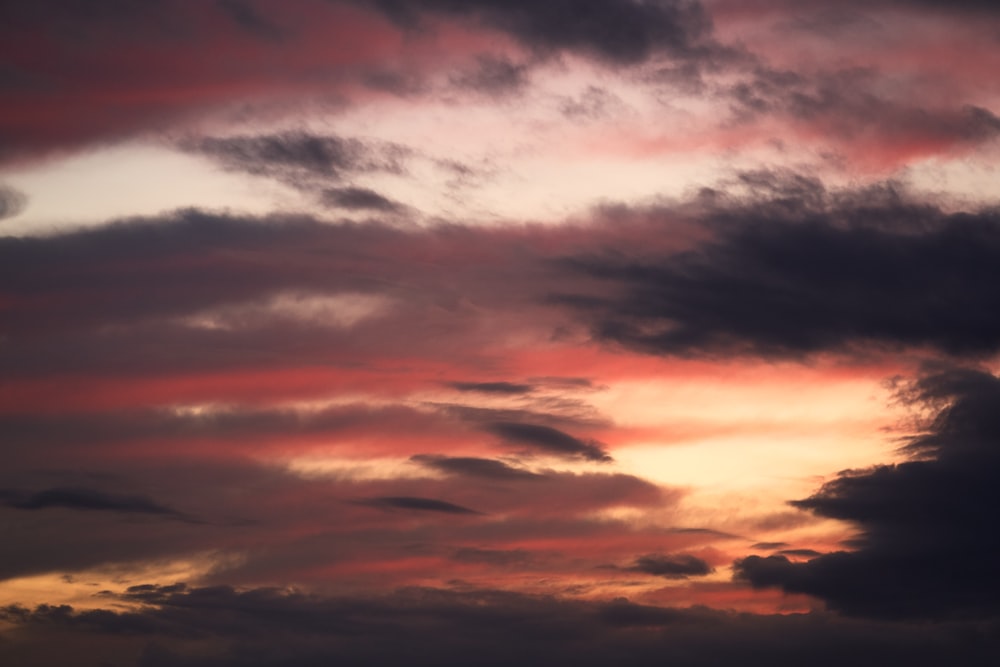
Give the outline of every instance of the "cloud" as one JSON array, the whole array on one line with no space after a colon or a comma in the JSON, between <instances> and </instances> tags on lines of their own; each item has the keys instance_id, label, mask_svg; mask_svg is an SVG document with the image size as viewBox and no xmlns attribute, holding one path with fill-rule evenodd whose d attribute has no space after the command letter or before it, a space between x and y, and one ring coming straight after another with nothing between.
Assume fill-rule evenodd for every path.
<instances>
[{"instance_id":1,"label":"cloud","mask_svg":"<svg viewBox=\"0 0 1000 667\"><path fill-rule=\"evenodd\" d=\"M699 53L710 44L711 23L700 3L686 0L658 0L654 2L634 2L630 0L561 0L539 3L528 0L375 0L364 3L375 6L402 24L411 24L423 14L435 14L473 19L488 27L508 32L528 47L544 52L564 49L591 54L611 63L622 64L638 63L657 53L683 57Z\"/></svg>"},{"instance_id":2,"label":"cloud","mask_svg":"<svg viewBox=\"0 0 1000 667\"><path fill-rule=\"evenodd\" d=\"M30 7L6 5L0 9L0 41L11 46L4 67L13 84L0 86L0 99L6 111L0 123L1 160L38 159L59 151L149 134L177 134L207 118L232 120L235 111L245 119L266 106L270 116L318 93L328 101L345 95L352 79L367 66L375 66L402 48L392 38L400 33L383 18L344 3L291 0L277 5L246 0L190 3L176 0L161 0L140 4L111 0L82 3L77 0L56 0Z\"/></svg>"},{"instance_id":3,"label":"cloud","mask_svg":"<svg viewBox=\"0 0 1000 667\"><path fill-rule=\"evenodd\" d=\"M576 457L599 462L608 462L613 460L604 449L601 443L593 440L583 441L553 427L528 423L500 421L486 424L484 429L513 444L524 445L552 454L569 457Z\"/></svg>"},{"instance_id":4,"label":"cloud","mask_svg":"<svg viewBox=\"0 0 1000 667\"><path fill-rule=\"evenodd\" d=\"M453 86L491 95L497 96L515 93L527 85L527 65L521 64L516 64L508 59L494 56L478 56L476 69L464 70L452 75L449 80Z\"/></svg>"},{"instance_id":5,"label":"cloud","mask_svg":"<svg viewBox=\"0 0 1000 667\"><path fill-rule=\"evenodd\" d=\"M21 192L11 187L0 184L0 220L17 216L24 210L27 202L27 197Z\"/></svg>"},{"instance_id":6,"label":"cloud","mask_svg":"<svg viewBox=\"0 0 1000 667\"><path fill-rule=\"evenodd\" d=\"M753 549L765 550L772 550L785 548L791 546L785 542L760 542L753 545L752 546Z\"/></svg>"},{"instance_id":7,"label":"cloud","mask_svg":"<svg viewBox=\"0 0 1000 667\"><path fill-rule=\"evenodd\" d=\"M274 24L263 14L259 11L254 0L216 0L217 6L228 15L237 24L251 34L265 39L280 40L284 35L283 31Z\"/></svg>"},{"instance_id":8,"label":"cloud","mask_svg":"<svg viewBox=\"0 0 1000 667\"><path fill-rule=\"evenodd\" d=\"M628 570L663 577L669 579L685 579L691 576L705 576L715 570L706 561L689 554L673 554L667 555L651 554L637 558L635 562Z\"/></svg>"},{"instance_id":9,"label":"cloud","mask_svg":"<svg viewBox=\"0 0 1000 667\"><path fill-rule=\"evenodd\" d=\"M830 608L852 615L897 618L993 617L999 612L1000 584L993 565L1000 554L1000 541L992 527L995 509L1000 503L1000 448L1000 379L983 371L955 368L928 374L905 389L904 396L919 404L938 408L926 432L912 438L906 447L914 458L900 463L844 472L809 498L791 503L818 515L852 522L860 530L856 551L825 554L803 563L794 563L781 555L745 558L734 566L737 576L759 587L780 587L789 592L806 593L823 599Z\"/></svg>"},{"instance_id":10,"label":"cloud","mask_svg":"<svg viewBox=\"0 0 1000 667\"><path fill-rule=\"evenodd\" d=\"M21 510L40 510L52 508L62 508L87 511L104 511L131 514L142 514L157 515L179 520L198 523L196 520L183 513L169 507L159 504L145 496L114 494L86 488L70 488L60 487L29 493L8 489L0 489L0 502L11 508Z\"/></svg>"},{"instance_id":11,"label":"cloud","mask_svg":"<svg viewBox=\"0 0 1000 667\"><path fill-rule=\"evenodd\" d=\"M326 206L351 210L368 210L389 213L401 210L400 204L368 188L349 187L345 188L329 188L322 190L320 200Z\"/></svg>"},{"instance_id":12,"label":"cloud","mask_svg":"<svg viewBox=\"0 0 1000 667\"><path fill-rule=\"evenodd\" d=\"M893 82L890 73L874 68L857 68L828 72L809 72L758 67L727 90L737 120L743 123L781 119L788 123L785 140L815 141L819 137L850 158L851 164L878 170L896 167L918 157L970 149L1000 137L1000 119L988 108L949 100L944 104L923 90L904 95ZM764 124L764 131L773 132L772 126Z\"/></svg>"},{"instance_id":13,"label":"cloud","mask_svg":"<svg viewBox=\"0 0 1000 667\"><path fill-rule=\"evenodd\" d=\"M143 604L137 609L76 610L67 606L4 606L0 615L19 630L0 646L0 656L18 649L35 650L59 637L57 657L78 653L88 638L89 657L110 659L137 639L143 640L131 655L141 654L142 667L273 667L290 664L319 667L333 660L360 665L393 664L428 665L548 665L564 660L583 666L677 664L693 667L738 663L756 666L790 667L806 660L815 666L902 664L924 667L941 665L957 654L972 667L987 667L998 650L995 623L984 624L979 630L953 625L932 626L851 621L820 613L765 616L701 609L664 608L620 599L612 601L565 600L486 589L460 591L443 589L411 588L371 597L327 596L273 588L196 587L140 585L111 600Z\"/></svg>"},{"instance_id":14,"label":"cloud","mask_svg":"<svg viewBox=\"0 0 1000 667\"><path fill-rule=\"evenodd\" d=\"M516 468L498 460L469 457L451 457L436 455L423 454L413 456L410 460L421 465L446 473L502 481L535 480L544 479L544 476L521 468Z\"/></svg>"},{"instance_id":15,"label":"cloud","mask_svg":"<svg viewBox=\"0 0 1000 667\"><path fill-rule=\"evenodd\" d=\"M387 349L453 366L478 354L503 331L531 341L588 328L597 341L650 354L711 357L743 355L800 358L827 352L849 353L931 348L955 355L986 355L1000 347L1000 317L996 295L987 287L1000 271L1000 219L991 209L951 211L913 197L891 184L869 189L831 191L815 178L776 171L743 173L730 188L704 191L698 199L642 210L642 222L624 223L596 219L591 225L513 228L448 225L425 228L393 226L382 222L325 223L304 216L251 218L189 210L44 237L0 239L0 293L7 295L0 326L7 343L0 349L0 370L7 378L97 371L106 375L315 366L315 362L354 368L378 361ZM539 424L559 429L567 425L517 412L465 412L469 421ZM698 230L698 239L672 245L647 240L666 238L678 218ZM549 435L534 439L582 453L581 444ZM340 316L355 302L368 308L346 325ZM307 309L317 299L330 307Z\"/></svg>"},{"instance_id":16,"label":"cloud","mask_svg":"<svg viewBox=\"0 0 1000 667\"><path fill-rule=\"evenodd\" d=\"M1000 349L1000 300L989 285L1000 278L1000 218L994 210L948 213L930 204L911 201L893 187L832 194L815 181L765 174L754 174L755 188L766 187L774 193L761 199L736 200L706 214L706 225L718 231L717 236L690 250L661 258L596 255L567 259L568 266L619 289L611 298L578 293L553 296L591 319L596 338L650 353L686 356L751 355L800 358L816 352L912 348L934 348L950 355L987 355Z\"/></svg>"},{"instance_id":17,"label":"cloud","mask_svg":"<svg viewBox=\"0 0 1000 667\"><path fill-rule=\"evenodd\" d=\"M302 131L291 131L277 134L189 138L178 143L183 150L205 156L215 161L227 170L274 178L293 186L303 188L313 187L315 181L324 182L340 180L350 173L381 171L399 173L403 170L402 161L406 155L406 150L397 145L362 141L357 139L312 134ZM331 202L338 203L338 197L357 208L367 193L369 199L367 208L371 208L372 195L379 197L375 192L352 188L324 190L324 198L329 193Z\"/></svg>"},{"instance_id":18,"label":"cloud","mask_svg":"<svg viewBox=\"0 0 1000 667\"><path fill-rule=\"evenodd\" d=\"M811 558L817 557L822 555L821 552L811 549L784 549L777 551L778 555Z\"/></svg>"},{"instance_id":19,"label":"cloud","mask_svg":"<svg viewBox=\"0 0 1000 667\"><path fill-rule=\"evenodd\" d=\"M534 390L534 386L530 384L526 384L506 382L452 382L447 385L454 389L465 392L476 392L489 394L506 395L517 395L530 393Z\"/></svg>"},{"instance_id":20,"label":"cloud","mask_svg":"<svg viewBox=\"0 0 1000 667\"><path fill-rule=\"evenodd\" d=\"M523 566L532 560L532 554L529 550L518 549L505 550L499 549L485 549L466 547L455 550L451 557L456 561L470 563L484 563L493 566Z\"/></svg>"},{"instance_id":21,"label":"cloud","mask_svg":"<svg viewBox=\"0 0 1000 667\"><path fill-rule=\"evenodd\" d=\"M482 514L470 509L441 500L406 496L393 496L391 497L381 497L356 501L359 504L382 509L392 510L397 509L452 514Z\"/></svg>"}]
</instances>

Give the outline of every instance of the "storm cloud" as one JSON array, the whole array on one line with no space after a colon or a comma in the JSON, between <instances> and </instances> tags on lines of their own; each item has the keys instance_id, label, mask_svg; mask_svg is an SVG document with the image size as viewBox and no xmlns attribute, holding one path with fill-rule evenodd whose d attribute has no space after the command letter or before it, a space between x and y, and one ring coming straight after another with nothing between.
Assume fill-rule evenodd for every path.
<instances>
[{"instance_id":1,"label":"storm cloud","mask_svg":"<svg viewBox=\"0 0 1000 667\"><path fill-rule=\"evenodd\" d=\"M778 586L789 592L808 593L822 599L833 609L857 616L935 618L994 617L1000 610L997 605L1000 581L992 564L1000 554L1000 540L990 526L1000 498L996 481L1000 476L1000 380L985 371L955 368L927 375L906 388L907 399L939 407L926 432L912 438L905 448L914 458L900 463L844 472L810 497L791 504L822 516L851 522L860 530L856 550L825 554L803 563L793 563L783 555L747 557L736 564L737 575L759 587Z\"/></svg>"},{"instance_id":2,"label":"storm cloud","mask_svg":"<svg viewBox=\"0 0 1000 667\"><path fill-rule=\"evenodd\" d=\"M685 252L653 261L643 258L574 257L570 266L620 289L617 298L607 299L575 295L556 296L592 319L596 337L651 353L687 356L752 354L767 357L800 357L822 351L851 351L861 346L895 349L929 346L951 355L986 355L1000 347L1000 299L991 287L1000 277L1000 217L993 211L947 213L931 205L909 202L888 190L856 193L844 198L832 195L816 183L804 186L782 180L775 197L743 203L708 214L719 237Z\"/></svg>"}]
</instances>

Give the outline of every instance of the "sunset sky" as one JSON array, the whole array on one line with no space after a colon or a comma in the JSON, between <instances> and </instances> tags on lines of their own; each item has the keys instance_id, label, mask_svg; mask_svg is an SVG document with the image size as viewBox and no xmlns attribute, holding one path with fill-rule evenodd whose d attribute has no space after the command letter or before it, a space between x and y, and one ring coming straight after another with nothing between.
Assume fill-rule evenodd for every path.
<instances>
[{"instance_id":1,"label":"sunset sky","mask_svg":"<svg viewBox=\"0 0 1000 667\"><path fill-rule=\"evenodd\" d=\"M334 665L917 666L1000 665L1000 174L1000 4L974 0L0 0L0 663L14 667L261 667Z\"/></svg>"}]
</instances>

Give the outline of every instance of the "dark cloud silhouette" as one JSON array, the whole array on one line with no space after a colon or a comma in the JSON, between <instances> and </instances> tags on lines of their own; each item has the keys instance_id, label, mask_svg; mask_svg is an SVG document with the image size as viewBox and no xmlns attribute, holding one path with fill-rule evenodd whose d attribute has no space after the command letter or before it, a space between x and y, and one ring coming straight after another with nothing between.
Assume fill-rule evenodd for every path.
<instances>
[{"instance_id":1,"label":"dark cloud silhouette","mask_svg":"<svg viewBox=\"0 0 1000 667\"><path fill-rule=\"evenodd\" d=\"M284 32L272 22L262 13L254 0L216 0L216 4L223 11L239 26L251 34L265 39L278 40L284 36Z\"/></svg>"},{"instance_id":2,"label":"dark cloud silhouette","mask_svg":"<svg viewBox=\"0 0 1000 667\"><path fill-rule=\"evenodd\" d=\"M407 152L403 147L391 144L362 141L358 139L312 134L300 130L276 134L188 138L178 144L183 150L210 158L227 170L274 178L296 187L305 188L316 187L314 183L341 179L351 173L378 171L401 173ZM350 204L353 196L354 207L367 191L369 199L374 192L355 189L325 191L335 200L340 197Z\"/></svg>"},{"instance_id":3,"label":"dark cloud silhouette","mask_svg":"<svg viewBox=\"0 0 1000 667\"><path fill-rule=\"evenodd\" d=\"M1000 612L1000 579L994 565L1000 554L1000 538L992 527L1000 495L1000 379L981 370L953 369L927 375L903 391L907 399L940 408L924 433L911 439L906 448L915 458L896 464L843 472L809 498L791 503L821 516L850 521L861 531L856 551L826 554L802 563L793 563L781 555L746 558L736 564L736 575L760 587L774 586L819 597L835 610L858 616L931 618L995 616Z\"/></svg>"},{"instance_id":4,"label":"dark cloud silhouette","mask_svg":"<svg viewBox=\"0 0 1000 667\"><path fill-rule=\"evenodd\" d=\"M760 542L753 545L752 546L753 549L767 550L773 550L785 548L791 546L785 542Z\"/></svg>"},{"instance_id":5,"label":"dark cloud silhouette","mask_svg":"<svg viewBox=\"0 0 1000 667\"><path fill-rule=\"evenodd\" d=\"M675 554L665 555L651 554L637 558L632 566L626 569L631 571L640 572L670 579L683 579L693 576L703 576L711 573L714 569L705 561L689 554Z\"/></svg>"},{"instance_id":6,"label":"dark cloud silhouette","mask_svg":"<svg viewBox=\"0 0 1000 667\"><path fill-rule=\"evenodd\" d=\"M686 0L658 0L650 2L636 2L629 0L558 0L542 3L523 0L359 0L381 10L402 24L411 25L425 13L435 13L477 20L490 27L508 32L529 47L543 52L565 49L593 54L609 62L626 64L639 62L658 52L681 57L702 54L710 44L711 24L707 14L698 2Z\"/></svg>"},{"instance_id":7,"label":"dark cloud silhouette","mask_svg":"<svg viewBox=\"0 0 1000 667\"><path fill-rule=\"evenodd\" d=\"M969 213L947 213L931 205L911 202L891 187L851 193L829 193L815 180L779 176L768 172L753 175L752 185L772 192L763 200L741 201L706 214L719 235L701 246L661 259L595 256L567 260L577 271L621 288L617 298L600 298L589 295L559 295L554 298L591 317L597 338L656 354L697 355L744 354L799 357L821 351L847 351L864 344L869 353L876 348L931 347L953 355L984 355L1000 350L1000 295L990 287L1000 278L1000 216L992 209Z\"/></svg>"},{"instance_id":8,"label":"dark cloud silhouette","mask_svg":"<svg viewBox=\"0 0 1000 667\"><path fill-rule=\"evenodd\" d=\"M455 561L470 563L482 563L499 566L523 565L531 561L533 556L529 551L521 549L504 550L500 549L485 549L466 547L455 550L451 556Z\"/></svg>"},{"instance_id":9,"label":"dark cloud silhouette","mask_svg":"<svg viewBox=\"0 0 1000 667\"><path fill-rule=\"evenodd\" d=\"M355 501L359 504L382 509L393 510L397 509L450 514L482 514L479 512L444 501L435 499L405 496L389 496Z\"/></svg>"},{"instance_id":10,"label":"dark cloud silhouette","mask_svg":"<svg viewBox=\"0 0 1000 667\"><path fill-rule=\"evenodd\" d=\"M395 212L401 210L400 204L368 188L350 187L346 188L329 188L322 191L320 199L323 205L351 210L366 210L386 212Z\"/></svg>"},{"instance_id":11,"label":"dark cloud silhouette","mask_svg":"<svg viewBox=\"0 0 1000 667\"><path fill-rule=\"evenodd\" d=\"M817 557L822 555L822 553L812 549L783 549L777 552L778 555L811 558Z\"/></svg>"},{"instance_id":12,"label":"dark cloud silhouette","mask_svg":"<svg viewBox=\"0 0 1000 667\"><path fill-rule=\"evenodd\" d=\"M485 429L512 444L525 445L552 454L563 456L578 457L593 461L606 462L614 460L607 454L600 442L592 440L584 441L550 426L517 422L506 422L502 421L485 424Z\"/></svg>"},{"instance_id":13,"label":"dark cloud silhouette","mask_svg":"<svg viewBox=\"0 0 1000 667\"><path fill-rule=\"evenodd\" d=\"M27 197L21 192L11 187L0 184L0 220L18 215L23 211L27 202Z\"/></svg>"},{"instance_id":14,"label":"dark cloud silhouette","mask_svg":"<svg viewBox=\"0 0 1000 667\"><path fill-rule=\"evenodd\" d=\"M444 473L489 479L500 481L535 480L544 479L544 476L524 469L514 467L498 460L470 457L451 457L436 455L423 454L412 456L410 460L427 467Z\"/></svg>"},{"instance_id":15,"label":"dark cloud silhouette","mask_svg":"<svg viewBox=\"0 0 1000 667\"><path fill-rule=\"evenodd\" d=\"M990 667L999 649L995 622L973 629L946 624L933 626L852 621L821 613L765 616L700 609L674 609L638 604L622 599L606 602L565 600L493 590L462 591L416 588L366 598L330 597L283 589L144 585L132 587L120 600L143 604L137 609L77 610L67 606L3 606L0 617L19 631L0 645L0 657L38 648L58 637L64 655L77 653L90 638L88 657L110 659L116 653L101 654L117 643L141 639L139 664L145 667L274 667L291 664L309 667L331 664L443 666L476 664L494 667L513 664L539 666L566 661L587 667L618 664L634 667L670 664L699 667L723 664L782 667L804 664L833 667L847 663L867 667L889 664L935 667L961 655L963 666ZM212 650L190 650L209 645Z\"/></svg>"},{"instance_id":16,"label":"dark cloud silhouette","mask_svg":"<svg viewBox=\"0 0 1000 667\"><path fill-rule=\"evenodd\" d=\"M508 395L517 395L530 393L534 390L534 386L530 384L526 384L506 382L453 382L448 384L449 387L465 392L477 392L489 394Z\"/></svg>"},{"instance_id":17,"label":"dark cloud silhouette","mask_svg":"<svg viewBox=\"0 0 1000 667\"><path fill-rule=\"evenodd\" d=\"M27 492L11 489L0 489L0 502L11 508L21 510L41 510L53 508L62 508L87 511L102 511L132 514L147 514L191 522L197 522L197 520L172 508L159 504L145 496L117 494L86 488L70 488L62 487L33 492Z\"/></svg>"}]
</instances>

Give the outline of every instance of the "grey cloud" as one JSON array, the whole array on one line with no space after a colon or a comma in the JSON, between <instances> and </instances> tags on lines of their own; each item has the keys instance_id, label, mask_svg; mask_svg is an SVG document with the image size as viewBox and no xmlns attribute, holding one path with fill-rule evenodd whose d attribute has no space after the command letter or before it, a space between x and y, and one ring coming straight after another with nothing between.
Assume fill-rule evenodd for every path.
<instances>
[{"instance_id":1,"label":"grey cloud","mask_svg":"<svg viewBox=\"0 0 1000 667\"><path fill-rule=\"evenodd\" d=\"M436 499L405 496L387 496L355 501L359 504L382 509L391 510L399 509L426 512L452 514L467 514L476 515L482 513L451 503Z\"/></svg>"},{"instance_id":2,"label":"grey cloud","mask_svg":"<svg viewBox=\"0 0 1000 667\"><path fill-rule=\"evenodd\" d=\"M451 388L466 392L476 392L489 394L508 395L517 395L530 393L534 390L534 386L530 384L515 383L507 382L453 382L448 384Z\"/></svg>"},{"instance_id":3,"label":"grey cloud","mask_svg":"<svg viewBox=\"0 0 1000 667\"><path fill-rule=\"evenodd\" d=\"M1000 540L992 526L996 508L1000 505L1000 448L1000 380L986 372L969 369L951 369L929 374L908 387L904 393L909 399L938 409L924 433L914 437L906 446L915 458L895 464L843 472L812 496L791 504L821 516L853 522L861 532L853 550L821 555L802 563L792 563L784 555L750 556L736 563L736 575L758 587L777 587L822 598L832 609L856 616L899 618L958 618L995 617L999 611L1000 581L993 564L1000 555Z\"/></svg>"},{"instance_id":4,"label":"grey cloud","mask_svg":"<svg viewBox=\"0 0 1000 667\"><path fill-rule=\"evenodd\" d=\"M477 58L477 66L473 69L460 71L452 75L449 80L452 85L458 87L492 95L506 95L517 91L527 84L527 76L528 66L523 64L517 64L505 58L485 55Z\"/></svg>"},{"instance_id":5,"label":"grey cloud","mask_svg":"<svg viewBox=\"0 0 1000 667\"><path fill-rule=\"evenodd\" d=\"M196 519L144 496L110 493L88 488L59 487L33 492L27 492L11 489L0 489L0 502L11 508L21 510L41 510L53 508L61 508L86 511L103 511L130 514L145 514L198 523Z\"/></svg>"},{"instance_id":6,"label":"grey cloud","mask_svg":"<svg viewBox=\"0 0 1000 667\"><path fill-rule=\"evenodd\" d=\"M670 579L683 579L693 576L704 576L711 573L714 569L706 561L689 554L671 554L667 555L652 554L638 557L628 570L662 577Z\"/></svg>"},{"instance_id":7,"label":"grey cloud","mask_svg":"<svg viewBox=\"0 0 1000 667\"><path fill-rule=\"evenodd\" d=\"M785 548L790 546L787 542L760 542L752 545L752 549L767 550L773 550Z\"/></svg>"},{"instance_id":8,"label":"grey cloud","mask_svg":"<svg viewBox=\"0 0 1000 667\"><path fill-rule=\"evenodd\" d=\"M601 443L593 440L581 440L553 427L530 423L500 421L487 424L485 429L512 444L525 445L545 452L562 456L577 457L593 461L608 462L613 460L604 449Z\"/></svg>"},{"instance_id":9,"label":"grey cloud","mask_svg":"<svg viewBox=\"0 0 1000 667\"><path fill-rule=\"evenodd\" d=\"M296 187L305 188L315 187L315 182L340 180L350 174L377 171L401 173L407 152L402 146L380 142L367 142L353 138L311 134L303 131L290 131L276 134L189 138L179 142L179 147L188 152L205 156L219 164L227 170L274 178Z\"/></svg>"},{"instance_id":10,"label":"grey cloud","mask_svg":"<svg viewBox=\"0 0 1000 667\"><path fill-rule=\"evenodd\" d=\"M544 476L524 469L514 467L498 460L470 457L451 457L436 455L423 454L411 457L411 461L430 468L449 474L453 474L499 481L536 480L544 479Z\"/></svg>"},{"instance_id":11,"label":"grey cloud","mask_svg":"<svg viewBox=\"0 0 1000 667\"><path fill-rule=\"evenodd\" d=\"M808 75L791 70L778 70L758 67L745 79L727 90L737 117L745 120L760 115L775 115L817 126L825 133L839 139L856 140L863 139L870 144L873 158L877 158L880 151L893 145L927 143L974 144L1000 137L1000 119L988 108L951 101L947 104L932 103L887 93L886 75L875 70L855 69L816 73Z\"/></svg>"},{"instance_id":12,"label":"grey cloud","mask_svg":"<svg viewBox=\"0 0 1000 667\"><path fill-rule=\"evenodd\" d=\"M506 550L502 549L486 549L467 547L454 550L452 557L456 561L468 563L480 563L498 566L524 565L532 560L533 554L529 551L521 549Z\"/></svg>"},{"instance_id":13,"label":"grey cloud","mask_svg":"<svg viewBox=\"0 0 1000 667\"><path fill-rule=\"evenodd\" d=\"M285 36L282 30L262 12L254 0L216 0L216 5L238 25L249 33L262 38L272 40L280 40Z\"/></svg>"},{"instance_id":14,"label":"grey cloud","mask_svg":"<svg viewBox=\"0 0 1000 667\"><path fill-rule=\"evenodd\" d=\"M27 197L21 192L11 187L0 184L0 220L17 216L23 211L27 203Z\"/></svg>"},{"instance_id":15,"label":"grey cloud","mask_svg":"<svg viewBox=\"0 0 1000 667\"><path fill-rule=\"evenodd\" d=\"M413 25L424 13L436 13L477 20L486 25L510 33L527 46L544 52L563 49L589 53L609 62L621 64L638 63L659 52L681 58L702 55L711 45L711 21L699 2L684 0L659 0L648 2L636 2L629 0L553 0L543 3L527 0L364 0L404 25Z\"/></svg>"},{"instance_id":16,"label":"grey cloud","mask_svg":"<svg viewBox=\"0 0 1000 667\"><path fill-rule=\"evenodd\" d=\"M614 298L564 294L552 297L591 319L596 338L652 353L688 356L747 355L799 357L822 351L850 352L864 344L867 350L931 347L952 355L986 355L1000 348L1000 297L991 286L1000 279L1000 216L992 209L950 214L928 204L911 201L891 187L851 193L829 193L816 181L763 174L753 176L774 193L760 200L738 200L706 214L718 237L689 250L659 259L595 256L566 259L569 267L620 289Z\"/></svg>"},{"instance_id":17,"label":"grey cloud","mask_svg":"<svg viewBox=\"0 0 1000 667\"><path fill-rule=\"evenodd\" d=\"M999 649L995 621L977 626L950 624L935 626L851 621L820 613L764 616L700 609L670 609L623 600L605 601L564 600L492 590L456 591L418 587L366 598L322 596L269 588L142 586L131 589L122 599L144 604L136 610L78 610L65 606L4 606L0 615L19 630L0 646L0 657L19 649L35 649L58 635L62 649L51 662L37 662L41 667L66 663L67 657L88 646L87 656L113 656L114 643L139 637L149 641L138 662L144 667L273 667L290 664L317 667L335 662L357 665L409 664L421 667L477 664L496 667L514 664L534 666L568 663L590 667L615 663L632 667L673 664L695 667L737 663L758 667L791 667L805 662L820 667L854 664L863 667L902 663L911 667L936 667L958 656L970 667L991 667ZM190 651L192 639L205 641L213 651Z\"/></svg>"},{"instance_id":18,"label":"grey cloud","mask_svg":"<svg viewBox=\"0 0 1000 667\"><path fill-rule=\"evenodd\" d=\"M369 210L389 213L401 210L401 205L371 189L355 187L331 188L322 190L320 198L322 203L327 206L351 210Z\"/></svg>"}]
</instances>

